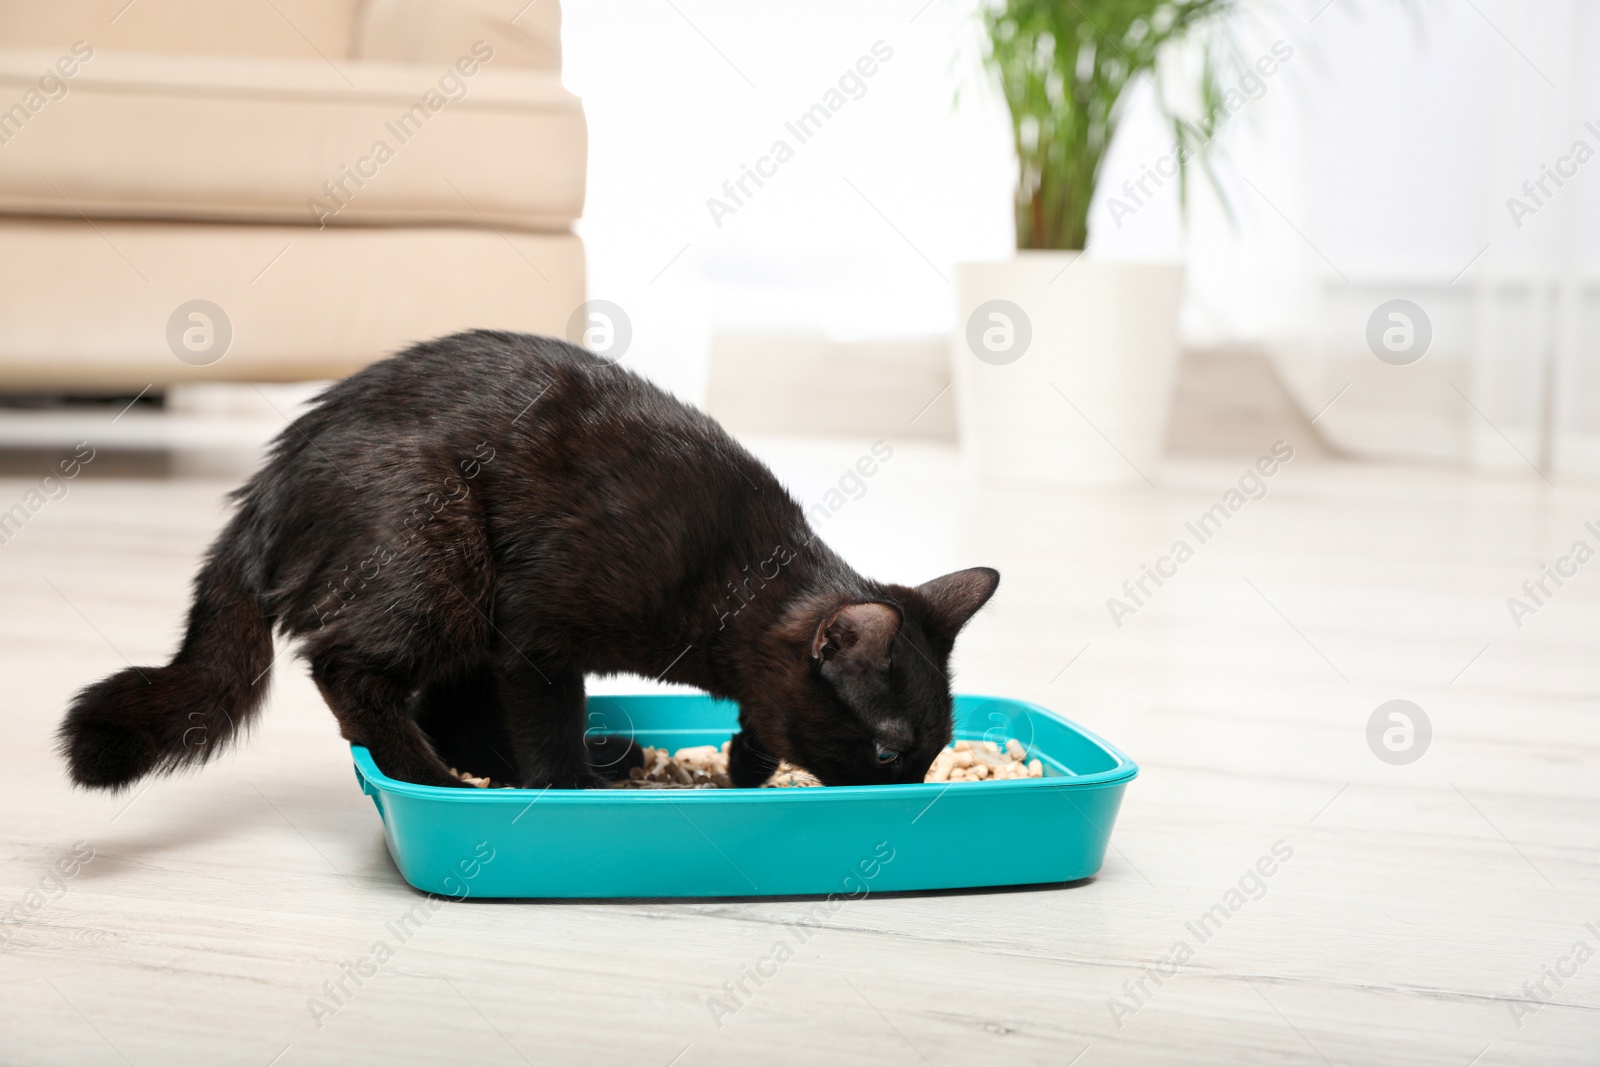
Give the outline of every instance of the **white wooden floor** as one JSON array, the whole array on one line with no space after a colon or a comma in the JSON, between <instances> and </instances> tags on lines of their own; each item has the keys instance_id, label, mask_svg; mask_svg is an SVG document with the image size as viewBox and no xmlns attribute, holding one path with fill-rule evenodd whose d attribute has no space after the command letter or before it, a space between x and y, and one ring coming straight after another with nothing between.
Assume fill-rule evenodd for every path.
<instances>
[{"instance_id":1,"label":"white wooden floor","mask_svg":"<svg viewBox=\"0 0 1600 1067\"><path fill-rule=\"evenodd\" d=\"M951 454L904 445L823 534L869 573L909 581L977 562L1002 569L1002 591L958 648L959 687L1043 701L1114 740L1140 763L1101 876L1074 887L870 898L846 904L734 1016L716 1022L707 1005L808 908L803 900L674 903L448 903L333 1015L314 1023L308 1003L420 899L398 877L336 731L297 662L284 657L264 724L249 744L200 773L116 799L68 791L50 737L70 692L125 662L161 662L173 647L196 558L219 522L224 482L83 476L0 550L0 1061L9 1064L488 1064L1011 1063L1567 1064L1600 1062L1600 953L1600 561L1586 566L1518 629L1505 601L1558 557L1600 516L1600 491L1454 473L1294 460L1119 628L1105 606L1237 480L1251 458L1172 464L1151 488L1070 492L981 491L962 479ZM1409 766L1381 762L1366 743L1368 716L1389 699L1413 700L1432 721L1432 746ZM816 499L867 445L773 443L764 450L804 499ZM1275 847L1291 855L1208 941L1188 928ZM979 864L986 849L1050 847L1022 826L994 826L991 839L951 842ZM79 844L94 857L59 885L47 873ZM0 479L0 510L23 498L35 478Z\"/></svg>"}]
</instances>

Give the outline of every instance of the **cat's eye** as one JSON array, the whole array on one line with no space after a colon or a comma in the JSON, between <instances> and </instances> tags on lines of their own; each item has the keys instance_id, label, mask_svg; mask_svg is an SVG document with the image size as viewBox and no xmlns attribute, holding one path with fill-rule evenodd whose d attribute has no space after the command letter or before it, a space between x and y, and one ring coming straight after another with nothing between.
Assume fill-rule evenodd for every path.
<instances>
[{"instance_id":1,"label":"cat's eye","mask_svg":"<svg viewBox=\"0 0 1600 1067\"><path fill-rule=\"evenodd\" d=\"M880 744L876 746L876 759L879 764L888 764L893 762L899 758L899 752Z\"/></svg>"}]
</instances>

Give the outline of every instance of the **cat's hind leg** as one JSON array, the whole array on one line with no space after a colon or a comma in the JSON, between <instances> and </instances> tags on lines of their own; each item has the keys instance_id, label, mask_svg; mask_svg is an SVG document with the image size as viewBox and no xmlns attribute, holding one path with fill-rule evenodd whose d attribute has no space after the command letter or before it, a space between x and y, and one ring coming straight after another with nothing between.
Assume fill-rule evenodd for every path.
<instances>
[{"instance_id":1,"label":"cat's hind leg","mask_svg":"<svg viewBox=\"0 0 1600 1067\"><path fill-rule=\"evenodd\" d=\"M441 758L450 766L497 783L512 783L520 780L493 671L486 662L428 682L415 695L414 717Z\"/></svg>"},{"instance_id":2,"label":"cat's hind leg","mask_svg":"<svg viewBox=\"0 0 1600 1067\"><path fill-rule=\"evenodd\" d=\"M604 784L588 763L584 735L585 690L582 672L537 667L516 650L508 648L498 658L496 676L507 727L523 788L590 788Z\"/></svg>"},{"instance_id":3,"label":"cat's hind leg","mask_svg":"<svg viewBox=\"0 0 1600 1067\"><path fill-rule=\"evenodd\" d=\"M415 717L440 757L451 766L500 783L519 783L523 778L510 754L514 749L493 671L486 665L430 682L416 693ZM583 736L585 761L598 776L614 781L628 778L630 769L643 766L643 750L628 737L586 729Z\"/></svg>"},{"instance_id":4,"label":"cat's hind leg","mask_svg":"<svg viewBox=\"0 0 1600 1067\"><path fill-rule=\"evenodd\" d=\"M367 747L380 770L390 778L419 784L441 786L465 786L440 758L407 708L413 684L391 673L361 665L334 653L325 653L312 660L311 676L340 724L341 734L347 741Z\"/></svg>"}]
</instances>

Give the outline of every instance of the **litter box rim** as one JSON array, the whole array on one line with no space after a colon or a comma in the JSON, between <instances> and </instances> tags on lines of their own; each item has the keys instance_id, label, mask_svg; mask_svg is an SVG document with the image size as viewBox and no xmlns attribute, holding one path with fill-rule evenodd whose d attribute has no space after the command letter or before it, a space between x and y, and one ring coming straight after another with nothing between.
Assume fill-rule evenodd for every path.
<instances>
[{"instance_id":1,"label":"litter box rim","mask_svg":"<svg viewBox=\"0 0 1600 1067\"><path fill-rule=\"evenodd\" d=\"M1035 778L962 782L948 782L778 788L628 789L539 789L430 786L394 779L381 772L365 745L350 745L358 782L369 797L381 793L445 803L527 805L535 800L540 804L590 804L846 803L866 798L909 799L958 786L982 786L983 791L1097 788L1131 782L1140 772L1136 763L1108 741L1062 715L1032 702L980 694L955 694L954 709L958 722L963 709L994 703L1055 722L1101 750L1114 764L1108 769L1083 774L1075 773L1047 754L1040 754L1057 773ZM590 709L600 710L646 699L660 707L671 701L702 708L707 702L737 710L737 705L703 693L665 694L605 694L588 697ZM974 731L956 729L955 740Z\"/></svg>"}]
</instances>

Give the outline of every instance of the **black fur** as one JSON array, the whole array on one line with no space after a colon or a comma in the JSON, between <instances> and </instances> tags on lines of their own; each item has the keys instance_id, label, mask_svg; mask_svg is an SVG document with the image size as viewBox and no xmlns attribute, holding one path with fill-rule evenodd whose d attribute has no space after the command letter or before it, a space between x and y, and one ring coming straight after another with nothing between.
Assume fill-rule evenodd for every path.
<instances>
[{"instance_id":1,"label":"black fur","mask_svg":"<svg viewBox=\"0 0 1600 1067\"><path fill-rule=\"evenodd\" d=\"M346 739L367 745L387 775L424 784L458 785L449 765L534 786L585 787L638 761L630 745L601 750L584 740L584 675L628 673L693 685L741 705L732 777L752 786L782 757L834 784L919 780L952 733L948 661L957 632L996 589L998 573L977 567L912 588L862 578L813 535L799 506L771 474L708 417L625 370L555 339L476 330L416 346L338 383L276 440L270 459L235 495L237 510L198 575L186 637L170 666L124 670L79 692L60 730L61 746L77 784L108 789L211 758L259 708L272 658L272 627L296 640Z\"/></svg>"}]
</instances>

